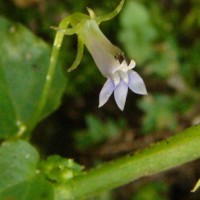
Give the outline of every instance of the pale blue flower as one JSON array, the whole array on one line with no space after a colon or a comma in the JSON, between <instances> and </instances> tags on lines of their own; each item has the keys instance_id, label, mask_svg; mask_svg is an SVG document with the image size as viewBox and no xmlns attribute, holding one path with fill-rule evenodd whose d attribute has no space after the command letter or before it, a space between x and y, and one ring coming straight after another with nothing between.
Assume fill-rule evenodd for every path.
<instances>
[{"instance_id":1,"label":"pale blue flower","mask_svg":"<svg viewBox=\"0 0 200 200\"><path fill-rule=\"evenodd\" d=\"M122 51L112 44L104 35L99 28L95 20L87 20L82 29L80 35L84 43L91 54L98 68L101 72L107 79L100 93L99 98L99 107L103 106L108 100L114 90L114 97L117 104L120 109L123 110L125 105L128 89L129 88L134 92L138 94L145 95L147 94L146 88L144 83L142 79L137 72L132 70L135 66L135 61L131 60L129 66L125 60L124 60Z\"/></svg>"},{"instance_id":2,"label":"pale blue flower","mask_svg":"<svg viewBox=\"0 0 200 200\"><path fill-rule=\"evenodd\" d=\"M103 106L107 102L109 98L112 94L114 92L115 101L120 109L123 110L125 105L128 89L129 88L135 93L143 95L147 94L146 88L144 83L142 79L138 74L138 73L132 70L135 66L135 61L131 60L129 64L125 61L122 51L117 47L112 44L104 35L99 28L99 24L104 21L109 20L116 16L120 11L124 4L124 0L121 0L120 4L116 8L114 11L106 15L100 17L96 17L93 11L88 8L89 16L81 13L76 13L72 15L67 17L60 23L59 27L51 27L58 31L54 44L55 48L54 51L56 56L62 42L64 34L68 35L77 34L78 38L78 50L77 55L72 65L69 69L69 71L76 69L80 62L83 55L84 44L92 56L98 68L104 77L108 78L107 79L100 93L99 98L99 107ZM67 28L70 24L71 28Z\"/></svg>"},{"instance_id":3,"label":"pale blue flower","mask_svg":"<svg viewBox=\"0 0 200 200\"><path fill-rule=\"evenodd\" d=\"M147 94L146 88L144 83L142 79L139 75L138 73L133 70L130 70L135 67L135 62L132 60L130 64L128 66L125 60L120 64L119 65L118 69L109 76L102 89L99 96L99 107L103 106L108 100L114 90L114 97L117 104L120 109L123 110L125 105L128 89L129 88L134 92L138 94L145 95Z\"/></svg>"}]
</instances>

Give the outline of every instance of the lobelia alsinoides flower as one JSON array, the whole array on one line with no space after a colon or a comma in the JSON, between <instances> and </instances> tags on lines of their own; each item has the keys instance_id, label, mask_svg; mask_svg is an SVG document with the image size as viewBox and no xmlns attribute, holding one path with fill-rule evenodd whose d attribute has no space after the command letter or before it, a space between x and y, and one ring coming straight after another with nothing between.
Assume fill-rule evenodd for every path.
<instances>
[{"instance_id":1,"label":"lobelia alsinoides flower","mask_svg":"<svg viewBox=\"0 0 200 200\"><path fill-rule=\"evenodd\" d=\"M135 66L135 61L131 60L131 61L128 65L126 61L123 57L123 53L106 38L101 31L95 20L88 20L84 25L83 29L81 30L80 34L87 48L91 54L97 66L100 71L107 79L100 93L99 100L99 107L103 106L108 100L114 90L114 97L117 104L120 109L123 111L128 91L128 87L135 93L144 95L147 94L146 88L144 83L142 79L138 74L138 73L132 70Z\"/></svg>"},{"instance_id":2,"label":"lobelia alsinoides flower","mask_svg":"<svg viewBox=\"0 0 200 200\"><path fill-rule=\"evenodd\" d=\"M120 109L123 110L125 105L126 99L128 92L128 88L137 94L146 95L147 93L145 85L142 79L136 71L132 70L136 64L134 60L131 60L129 64L124 58L123 53L120 49L113 45L104 35L99 28L99 24L103 21L113 18L121 9L125 0L122 0L119 6L111 13L105 16L101 17L96 17L92 10L88 9L90 16L85 15L78 13L73 15L68 18L68 23L70 23L73 28L63 29L63 27L57 28L53 28L65 34L72 35L70 34L76 33L78 36L78 51L77 56L70 70L75 69L80 62L83 52L83 45L85 45L92 56L98 68L104 77L108 78L107 79L100 93L99 98L99 107L103 106L107 101L114 91L114 97L117 104Z\"/></svg>"}]
</instances>

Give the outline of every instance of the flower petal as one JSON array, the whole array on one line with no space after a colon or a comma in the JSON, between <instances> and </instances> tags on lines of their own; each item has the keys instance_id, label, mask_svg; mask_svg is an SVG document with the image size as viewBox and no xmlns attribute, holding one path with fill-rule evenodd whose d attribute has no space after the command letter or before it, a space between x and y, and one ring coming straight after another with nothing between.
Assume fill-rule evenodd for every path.
<instances>
[{"instance_id":1,"label":"flower petal","mask_svg":"<svg viewBox=\"0 0 200 200\"><path fill-rule=\"evenodd\" d=\"M129 79L129 83L128 85L130 89L134 92L138 94L144 95L148 94L147 93L146 87L143 80L138 73L132 70L130 70L128 71Z\"/></svg>"},{"instance_id":2,"label":"flower petal","mask_svg":"<svg viewBox=\"0 0 200 200\"><path fill-rule=\"evenodd\" d=\"M120 70L120 71L127 72L128 71L128 67L126 61L127 60L123 60L121 64L119 63L118 67L117 64L115 69L114 69L112 73L114 73Z\"/></svg>"},{"instance_id":3,"label":"flower petal","mask_svg":"<svg viewBox=\"0 0 200 200\"><path fill-rule=\"evenodd\" d=\"M83 23L79 32L80 37L89 51L93 58L98 68L105 77L109 77L112 74L116 67L120 65L119 61L115 58L115 55L117 55L122 52L121 51L109 41L100 29L96 21L92 19L88 19L90 20L87 20Z\"/></svg>"},{"instance_id":4,"label":"flower petal","mask_svg":"<svg viewBox=\"0 0 200 200\"><path fill-rule=\"evenodd\" d=\"M128 69L132 69L136 66L136 62L133 60L132 59L129 65L128 64Z\"/></svg>"},{"instance_id":5,"label":"flower petal","mask_svg":"<svg viewBox=\"0 0 200 200\"><path fill-rule=\"evenodd\" d=\"M119 108L123 111L125 104L128 91L128 87L126 83L122 80L121 81L116 88L114 92L114 94L115 100Z\"/></svg>"},{"instance_id":6,"label":"flower petal","mask_svg":"<svg viewBox=\"0 0 200 200\"><path fill-rule=\"evenodd\" d=\"M112 79L108 79L105 83L100 93L99 98L99 107L103 106L108 100L112 93L115 87L114 83Z\"/></svg>"}]
</instances>

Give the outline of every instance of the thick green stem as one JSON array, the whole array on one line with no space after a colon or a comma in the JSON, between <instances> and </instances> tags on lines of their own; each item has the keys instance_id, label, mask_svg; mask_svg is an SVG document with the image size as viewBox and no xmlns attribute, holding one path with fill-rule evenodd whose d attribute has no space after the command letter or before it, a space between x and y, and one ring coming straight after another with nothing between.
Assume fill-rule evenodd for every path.
<instances>
[{"instance_id":1,"label":"thick green stem","mask_svg":"<svg viewBox=\"0 0 200 200\"><path fill-rule=\"evenodd\" d=\"M103 165L99 167L95 168L84 174L76 177L72 180L67 183L64 187L58 189L57 194L60 199L80 199L108 190L118 187L144 176L149 176L160 172L180 165L191 161L196 159L200 157L200 125L190 128L168 139L151 146L142 151L136 153L123 158Z\"/></svg>"}]
</instances>

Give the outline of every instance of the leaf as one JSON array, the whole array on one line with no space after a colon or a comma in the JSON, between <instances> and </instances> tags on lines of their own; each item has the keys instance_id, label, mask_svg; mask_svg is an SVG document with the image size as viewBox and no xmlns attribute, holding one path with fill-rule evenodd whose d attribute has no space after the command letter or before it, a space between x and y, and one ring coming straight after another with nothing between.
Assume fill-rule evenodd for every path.
<instances>
[{"instance_id":1,"label":"leaf","mask_svg":"<svg viewBox=\"0 0 200 200\"><path fill-rule=\"evenodd\" d=\"M170 96L158 94L156 94L153 96L150 95L143 98L143 100L139 102L139 106L145 113L145 115L142 121L143 126L142 127L143 132L146 133L150 133L155 130L159 131L167 129L171 130L175 130L177 126L177 122L176 113L177 110L175 106L176 106L177 100L174 98Z\"/></svg>"},{"instance_id":2,"label":"leaf","mask_svg":"<svg viewBox=\"0 0 200 200\"><path fill-rule=\"evenodd\" d=\"M31 145L24 141L20 140L16 142L4 142L0 148L0 200L6 200L10 199L15 200L33 200L37 199L46 200L53 199L53 190L52 186L39 175L37 170L37 166L39 159L38 153Z\"/></svg>"},{"instance_id":3,"label":"leaf","mask_svg":"<svg viewBox=\"0 0 200 200\"><path fill-rule=\"evenodd\" d=\"M122 120L115 122L111 120L103 121L105 122L100 121L97 117L91 115L87 115L86 118L87 130L80 130L74 133L75 145L76 145L78 149L86 149L92 146L98 145L99 144L107 140L115 137L126 127L126 123Z\"/></svg>"},{"instance_id":4,"label":"leaf","mask_svg":"<svg viewBox=\"0 0 200 200\"><path fill-rule=\"evenodd\" d=\"M200 185L200 179L199 179L192 190L191 191L191 192L195 192L199 189Z\"/></svg>"},{"instance_id":5,"label":"leaf","mask_svg":"<svg viewBox=\"0 0 200 200\"><path fill-rule=\"evenodd\" d=\"M153 53L154 53L153 41L155 38L157 34L156 30L151 23L149 12L147 10L141 3L133 1L128 1L126 5L120 15L120 23L122 27L122 28L119 33L119 39L122 43L124 46L127 53L130 57L135 59L138 64L140 64L144 63L147 59L151 58Z\"/></svg>"},{"instance_id":6,"label":"leaf","mask_svg":"<svg viewBox=\"0 0 200 200\"><path fill-rule=\"evenodd\" d=\"M178 73L179 66L178 59L178 54L177 45L174 39L172 38L168 38L166 41L157 45L157 49L153 60L147 66L146 71L150 74L154 74L166 79L167 77L171 77L174 74Z\"/></svg>"},{"instance_id":7,"label":"leaf","mask_svg":"<svg viewBox=\"0 0 200 200\"><path fill-rule=\"evenodd\" d=\"M1 29L0 34L1 41L0 46L0 115L0 138L6 138L17 134L21 134L29 127L41 97L41 95L45 81L50 57L50 48L41 40L24 27L22 25L10 22L4 18L0 17L0 25ZM62 95L65 87L65 79L62 73L60 66L57 67L51 87L47 103L42 114L38 120L39 121L48 115L58 107Z\"/></svg>"},{"instance_id":8,"label":"leaf","mask_svg":"<svg viewBox=\"0 0 200 200\"><path fill-rule=\"evenodd\" d=\"M167 184L163 182L152 182L138 188L132 199L133 200L165 200L167 199L167 193L169 189L168 188Z\"/></svg>"},{"instance_id":9,"label":"leaf","mask_svg":"<svg viewBox=\"0 0 200 200\"><path fill-rule=\"evenodd\" d=\"M75 162L73 159L64 158L58 155L52 155L47 158L47 160L43 161L40 163L40 167L41 173L43 173L47 179L47 180L51 180L54 183L65 183L69 180L81 174L84 167Z\"/></svg>"}]
</instances>

